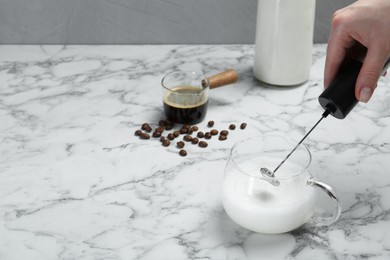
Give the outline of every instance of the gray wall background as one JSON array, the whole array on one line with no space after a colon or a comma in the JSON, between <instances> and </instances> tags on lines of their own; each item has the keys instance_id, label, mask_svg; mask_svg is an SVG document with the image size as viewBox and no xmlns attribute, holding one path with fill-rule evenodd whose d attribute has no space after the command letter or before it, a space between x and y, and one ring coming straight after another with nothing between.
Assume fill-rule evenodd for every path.
<instances>
[{"instance_id":1,"label":"gray wall background","mask_svg":"<svg viewBox=\"0 0 390 260\"><path fill-rule=\"evenodd\" d=\"M0 0L0 44L183 44L187 43L202 44L254 44L256 26L257 0ZM317 0L314 43L326 43L330 29L331 18L334 11L355 1L353 0Z\"/></svg>"}]
</instances>

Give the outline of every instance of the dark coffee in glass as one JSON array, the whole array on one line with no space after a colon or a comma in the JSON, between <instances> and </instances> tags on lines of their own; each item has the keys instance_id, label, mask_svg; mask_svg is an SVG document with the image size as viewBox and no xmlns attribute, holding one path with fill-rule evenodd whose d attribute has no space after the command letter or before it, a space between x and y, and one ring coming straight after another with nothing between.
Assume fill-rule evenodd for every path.
<instances>
[{"instance_id":1,"label":"dark coffee in glass","mask_svg":"<svg viewBox=\"0 0 390 260\"><path fill-rule=\"evenodd\" d=\"M201 122L204 118L207 112L208 100L207 91L202 91L202 89L198 87L189 85L184 85L180 86L174 87L167 91L166 90L163 100L164 111L166 116L168 120L173 122L185 124L195 124Z\"/></svg>"},{"instance_id":2,"label":"dark coffee in glass","mask_svg":"<svg viewBox=\"0 0 390 260\"><path fill-rule=\"evenodd\" d=\"M202 82L205 78L202 72L188 71L175 71L168 74L162 79L161 83L163 91L163 105L166 118L170 121L183 124L195 124L200 122L205 118L208 104L209 86L203 86Z\"/></svg>"}]
</instances>

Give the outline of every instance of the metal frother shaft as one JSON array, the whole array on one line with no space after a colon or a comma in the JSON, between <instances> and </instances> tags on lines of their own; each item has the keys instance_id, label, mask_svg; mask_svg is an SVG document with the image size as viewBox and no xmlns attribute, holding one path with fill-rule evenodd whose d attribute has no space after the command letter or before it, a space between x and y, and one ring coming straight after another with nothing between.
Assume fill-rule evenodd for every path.
<instances>
[{"instance_id":1,"label":"metal frother shaft","mask_svg":"<svg viewBox=\"0 0 390 260\"><path fill-rule=\"evenodd\" d=\"M281 167L284 163L294 152L297 148L306 138L316 127L322 120L323 119L327 117L331 112L329 109L326 109L319 120L317 122L306 134L297 144L292 150L285 158L275 169L270 175L268 173L269 177L274 177L275 172ZM262 170L260 171L265 171L263 170ZM262 169L264 169L263 167Z\"/></svg>"}]
</instances>

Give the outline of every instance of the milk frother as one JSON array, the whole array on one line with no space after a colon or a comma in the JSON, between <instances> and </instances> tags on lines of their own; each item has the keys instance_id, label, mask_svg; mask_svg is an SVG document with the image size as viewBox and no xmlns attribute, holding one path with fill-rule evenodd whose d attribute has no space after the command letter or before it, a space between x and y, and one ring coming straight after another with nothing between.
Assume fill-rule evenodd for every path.
<instances>
[{"instance_id":1,"label":"milk frother","mask_svg":"<svg viewBox=\"0 0 390 260\"><path fill-rule=\"evenodd\" d=\"M315 125L311 128L301 140L277 167L272 171L266 168L261 168L260 170L261 174L273 178L275 173L291 155L297 148L323 119L327 117L329 114L338 119L344 119L352 110L358 102L355 96L355 85L363 63L359 61L352 61L350 64L339 71L339 72L328 88L326 88L318 98L320 104L323 108L325 110L322 115ZM382 71L382 75L386 71L390 64L390 57L385 63Z\"/></svg>"}]
</instances>

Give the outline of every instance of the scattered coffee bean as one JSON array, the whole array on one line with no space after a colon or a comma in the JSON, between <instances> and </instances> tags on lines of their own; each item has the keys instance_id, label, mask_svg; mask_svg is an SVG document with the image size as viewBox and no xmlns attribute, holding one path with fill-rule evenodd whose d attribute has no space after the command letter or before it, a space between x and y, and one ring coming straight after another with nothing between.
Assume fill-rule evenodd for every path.
<instances>
[{"instance_id":1,"label":"scattered coffee bean","mask_svg":"<svg viewBox=\"0 0 390 260\"><path fill-rule=\"evenodd\" d=\"M143 123L141 126L141 130L136 130L134 133L135 136L139 136L140 139L150 139L151 136L159 139L164 147L170 146L172 140L173 140L183 134L183 141L189 142L202 148L208 147L208 143L205 141L199 141L200 138L210 139L214 136L218 135L218 140L222 141L227 140L229 134L229 130L223 130L213 129L208 132L199 131L199 127L195 125L192 126L187 124L182 125L180 129L167 134L167 136L162 135L164 131L173 129L174 125L173 123L166 120L159 120L158 127L153 130L149 123ZM187 151L181 148L185 147L185 142L180 141L176 143L177 148L181 149L179 153L182 156L187 156ZM210 120L206 125L211 128L215 125L214 121ZM236 130L236 125L231 123L228 128L230 130ZM240 129L244 130L247 126L247 123L240 123ZM191 135L193 132L197 132L195 138Z\"/></svg>"},{"instance_id":2,"label":"scattered coffee bean","mask_svg":"<svg viewBox=\"0 0 390 260\"><path fill-rule=\"evenodd\" d=\"M229 127L230 130L235 130L236 129L236 125L234 124L230 124Z\"/></svg>"},{"instance_id":3,"label":"scattered coffee bean","mask_svg":"<svg viewBox=\"0 0 390 260\"><path fill-rule=\"evenodd\" d=\"M188 141L188 142L192 140L193 139L191 135L185 135L183 138L183 140Z\"/></svg>"},{"instance_id":4,"label":"scattered coffee bean","mask_svg":"<svg viewBox=\"0 0 390 260\"><path fill-rule=\"evenodd\" d=\"M226 136L230 133L226 130L222 130L220 133L220 135L222 135Z\"/></svg>"},{"instance_id":5,"label":"scattered coffee bean","mask_svg":"<svg viewBox=\"0 0 390 260\"><path fill-rule=\"evenodd\" d=\"M141 139L150 139L150 135L146 133L142 133L140 136Z\"/></svg>"},{"instance_id":6,"label":"scattered coffee bean","mask_svg":"<svg viewBox=\"0 0 390 260\"><path fill-rule=\"evenodd\" d=\"M198 144L198 146L202 148L206 148L208 145L208 143L204 141L200 141Z\"/></svg>"},{"instance_id":7,"label":"scattered coffee bean","mask_svg":"<svg viewBox=\"0 0 390 260\"><path fill-rule=\"evenodd\" d=\"M161 120L160 119L159 124L160 127L164 127L169 123L165 120Z\"/></svg>"},{"instance_id":8,"label":"scattered coffee bean","mask_svg":"<svg viewBox=\"0 0 390 260\"><path fill-rule=\"evenodd\" d=\"M180 156L184 156L183 157L187 155L187 151L183 149L182 148L179 152Z\"/></svg>"},{"instance_id":9,"label":"scattered coffee bean","mask_svg":"<svg viewBox=\"0 0 390 260\"><path fill-rule=\"evenodd\" d=\"M141 129L147 132L151 132L152 130L152 129L148 123L144 123L143 125L142 123Z\"/></svg>"},{"instance_id":10,"label":"scattered coffee bean","mask_svg":"<svg viewBox=\"0 0 390 260\"><path fill-rule=\"evenodd\" d=\"M156 131L155 132L154 131L152 135L154 138L158 138L161 137L161 132Z\"/></svg>"},{"instance_id":11,"label":"scattered coffee bean","mask_svg":"<svg viewBox=\"0 0 390 260\"><path fill-rule=\"evenodd\" d=\"M145 129L145 131L150 133L152 130L153 129L149 126L148 125Z\"/></svg>"},{"instance_id":12,"label":"scattered coffee bean","mask_svg":"<svg viewBox=\"0 0 390 260\"><path fill-rule=\"evenodd\" d=\"M156 132L161 132L162 133L165 129L165 127L161 127L161 126L155 129Z\"/></svg>"},{"instance_id":13,"label":"scattered coffee bean","mask_svg":"<svg viewBox=\"0 0 390 260\"><path fill-rule=\"evenodd\" d=\"M136 136L140 136L142 133L142 131L140 130L136 130L134 134Z\"/></svg>"},{"instance_id":14,"label":"scattered coffee bean","mask_svg":"<svg viewBox=\"0 0 390 260\"><path fill-rule=\"evenodd\" d=\"M192 138L191 143L194 144L198 144L199 140L199 139L195 137L196 138Z\"/></svg>"},{"instance_id":15,"label":"scattered coffee bean","mask_svg":"<svg viewBox=\"0 0 390 260\"><path fill-rule=\"evenodd\" d=\"M203 138L205 135L204 133L200 131L200 132L197 133L197 137L199 138Z\"/></svg>"},{"instance_id":16,"label":"scattered coffee bean","mask_svg":"<svg viewBox=\"0 0 390 260\"><path fill-rule=\"evenodd\" d=\"M180 134L180 132L176 130L176 131L173 132L174 137L178 137Z\"/></svg>"},{"instance_id":17,"label":"scattered coffee bean","mask_svg":"<svg viewBox=\"0 0 390 260\"><path fill-rule=\"evenodd\" d=\"M227 139L227 135L220 135L219 138L220 141L223 141Z\"/></svg>"},{"instance_id":18,"label":"scattered coffee bean","mask_svg":"<svg viewBox=\"0 0 390 260\"><path fill-rule=\"evenodd\" d=\"M210 131L210 134L213 135L217 135L218 134L218 130L214 129Z\"/></svg>"},{"instance_id":19,"label":"scattered coffee bean","mask_svg":"<svg viewBox=\"0 0 390 260\"><path fill-rule=\"evenodd\" d=\"M185 144L183 141L179 141L178 143L177 141L177 147L182 148L186 145Z\"/></svg>"}]
</instances>

